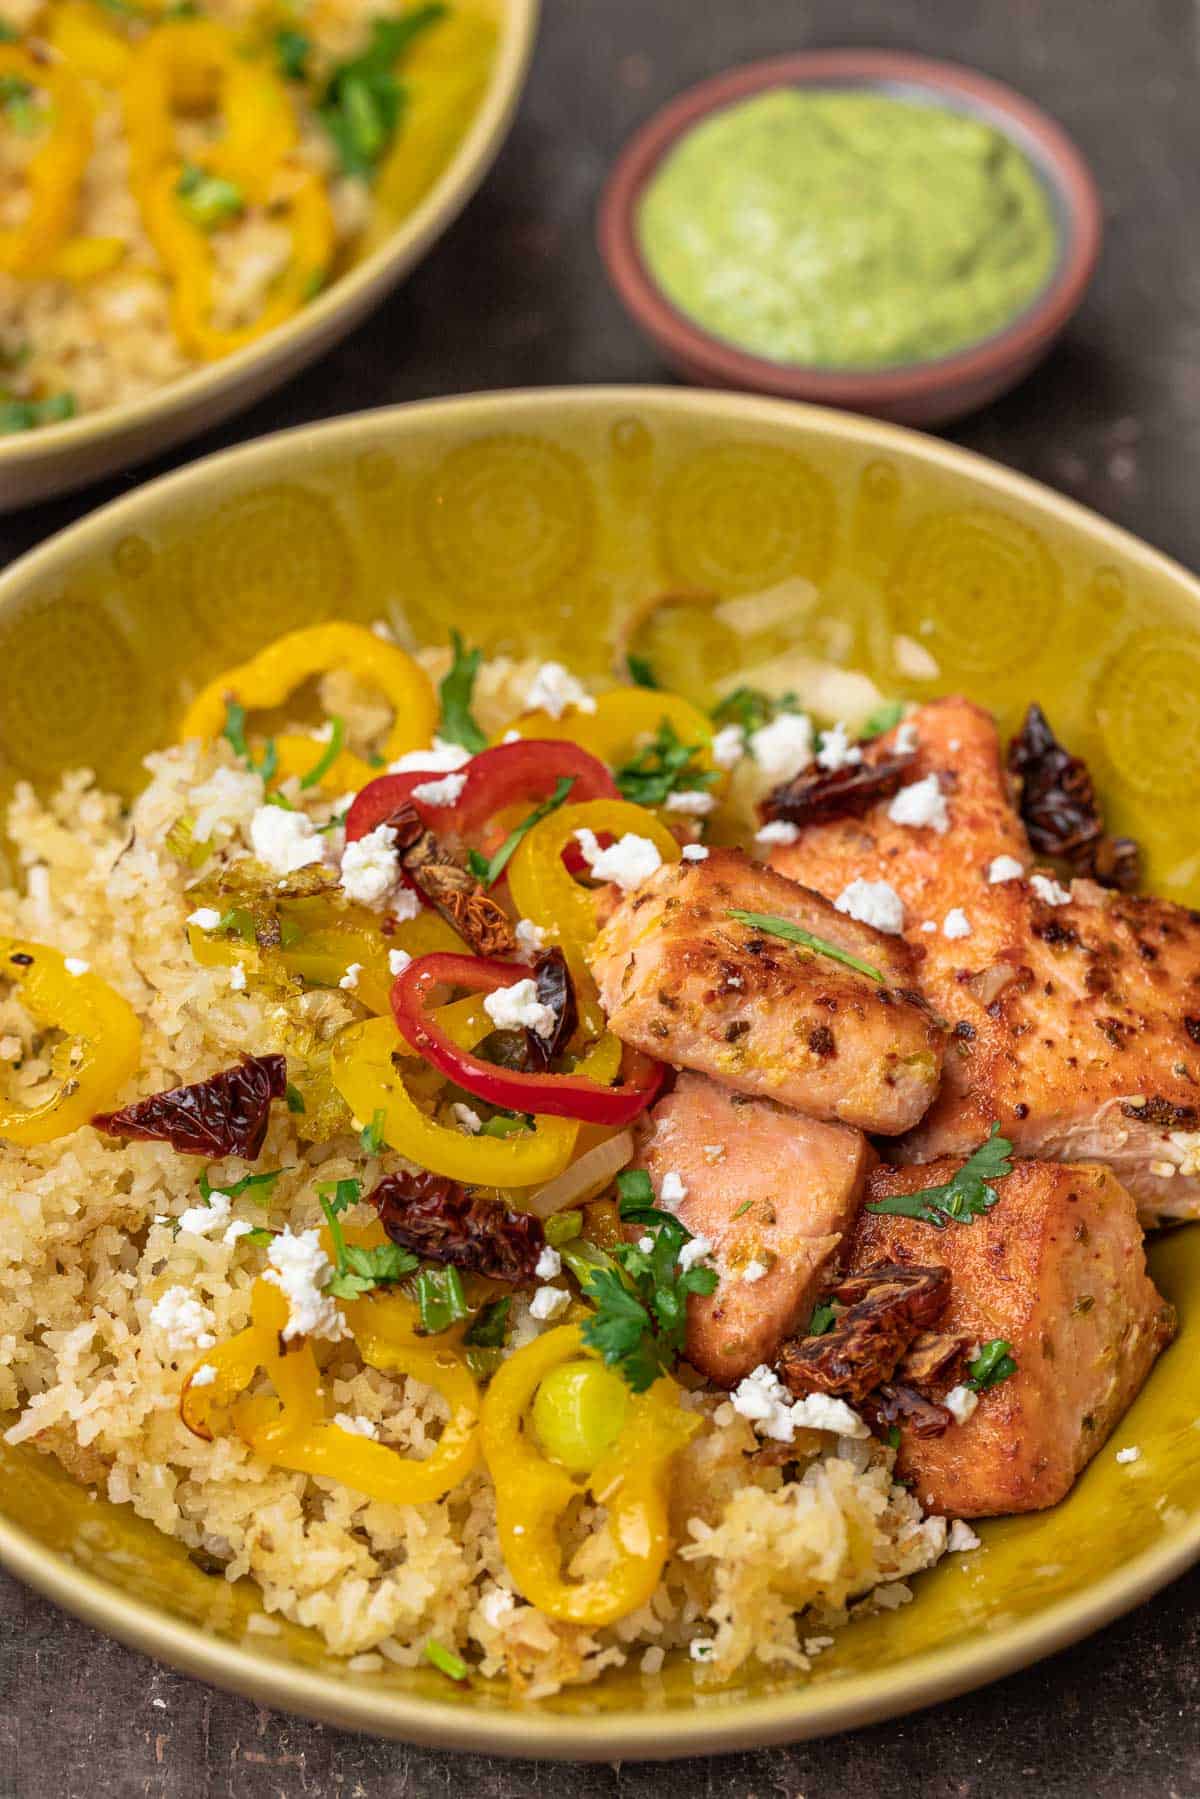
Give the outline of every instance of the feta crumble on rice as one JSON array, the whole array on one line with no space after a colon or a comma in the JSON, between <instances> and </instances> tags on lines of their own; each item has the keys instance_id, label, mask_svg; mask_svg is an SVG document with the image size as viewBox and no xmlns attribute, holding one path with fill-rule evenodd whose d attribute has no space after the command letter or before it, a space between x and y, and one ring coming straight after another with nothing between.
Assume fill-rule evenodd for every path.
<instances>
[{"instance_id":1,"label":"feta crumble on rice","mask_svg":"<svg viewBox=\"0 0 1200 1799\"><path fill-rule=\"evenodd\" d=\"M795 1402L792 1408L792 1417L795 1427L829 1432L849 1439L865 1439L871 1435L868 1427L855 1411L843 1400L821 1393L812 1393Z\"/></svg>"},{"instance_id":2,"label":"feta crumble on rice","mask_svg":"<svg viewBox=\"0 0 1200 1799\"><path fill-rule=\"evenodd\" d=\"M1025 866L1013 856L1006 854L1000 854L989 863L986 877L989 884L999 884L1022 878Z\"/></svg>"},{"instance_id":3,"label":"feta crumble on rice","mask_svg":"<svg viewBox=\"0 0 1200 1799\"><path fill-rule=\"evenodd\" d=\"M407 752L388 765L387 773L427 772L433 774L448 774L462 769L471 759L471 751L435 736L432 747Z\"/></svg>"},{"instance_id":4,"label":"feta crumble on rice","mask_svg":"<svg viewBox=\"0 0 1200 1799\"><path fill-rule=\"evenodd\" d=\"M69 975L79 977L89 972L91 965L89 961L81 958L68 956L64 958L64 968Z\"/></svg>"},{"instance_id":5,"label":"feta crumble on rice","mask_svg":"<svg viewBox=\"0 0 1200 1799\"><path fill-rule=\"evenodd\" d=\"M339 980L338 985L341 990L354 991L357 987L359 977L363 969L363 963L351 963L347 968L344 974Z\"/></svg>"},{"instance_id":6,"label":"feta crumble on rice","mask_svg":"<svg viewBox=\"0 0 1200 1799\"><path fill-rule=\"evenodd\" d=\"M366 905L379 906L398 880L400 871L395 829L387 824L380 824L361 838L346 845L341 858L341 884L348 898Z\"/></svg>"},{"instance_id":7,"label":"feta crumble on rice","mask_svg":"<svg viewBox=\"0 0 1200 1799\"><path fill-rule=\"evenodd\" d=\"M902 899L886 881L871 881L857 878L846 886L834 902L836 910L885 934L900 934L904 921L904 909Z\"/></svg>"},{"instance_id":8,"label":"feta crumble on rice","mask_svg":"<svg viewBox=\"0 0 1200 1799\"><path fill-rule=\"evenodd\" d=\"M277 875L285 876L323 860L325 847L311 820L303 812L286 810L281 807L263 805L255 812L250 824L250 842L256 858Z\"/></svg>"},{"instance_id":9,"label":"feta crumble on rice","mask_svg":"<svg viewBox=\"0 0 1200 1799\"><path fill-rule=\"evenodd\" d=\"M711 751L715 764L722 769L732 769L746 753L746 733L744 728L737 724L729 724L716 732L712 738Z\"/></svg>"},{"instance_id":10,"label":"feta crumble on rice","mask_svg":"<svg viewBox=\"0 0 1200 1799\"><path fill-rule=\"evenodd\" d=\"M206 907L199 907L187 917L186 923L206 932L216 929L220 922L222 914L216 908Z\"/></svg>"},{"instance_id":11,"label":"feta crumble on rice","mask_svg":"<svg viewBox=\"0 0 1200 1799\"><path fill-rule=\"evenodd\" d=\"M979 1403L979 1394L962 1383L947 1391L941 1402L958 1424L965 1424L974 1413Z\"/></svg>"},{"instance_id":12,"label":"feta crumble on rice","mask_svg":"<svg viewBox=\"0 0 1200 1799\"><path fill-rule=\"evenodd\" d=\"M556 1025L555 1010L537 999L537 985L535 979L527 978L507 987L499 987L484 997L484 1009L498 1029L532 1029L540 1036L547 1039L553 1036Z\"/></svg>"},{"instance_id":13,"label":"feta crumble on rice","mask_svg":"<svg viewBox=\"0 0 1200 1799\"><path fill-rule=\"evenodd\" d=\"M784 820L773 820L764 825L756 832L755 841L762 844L773 845L791 845L799 839L799 826Z\"/></svg>"},{"instance_id":14,"label":"feta crumble on rice","mask_svg":"<svg viewBox=\"0 0 1200 1799\"><path fill-rule=\"evenodd\" d=\"M184 1285L173 1285L157 1300L150 1313L150 1323L162 1333L170 1349L177 1352L194 1348L205 1349L215 1346L215 1315L208 1307L193 1297Z\"/></svg>"},{"instance_id":15,"label":"feta crumble on rice","mask_svg":"<svg viewBox=\"0 0 1200 1799\"><path fill-rule=\"evenodd\" d=\"M715 809L717 802L715 796L703 790L678 790L668 794L665 803L665 809L669 812L695 817L705 817Z\"/></svg>"},{"instance_id":16,"label":"feta crumble on rice","mask_svg":"<svg viewBox=\"0 0 1200 1799\"><path fill-rule=\"evenodd\" d=\"M535 1292L529 1306L530 1315L539 1322L548 1322L559 1316L570 1305L570 1293L565 1289L547 1285L538 1288Z\"/></svg>"},{"instance_id":17,"label":"feta crumble on rice","mask_svg":"<svg viewBox=\"0 0 1200 1799\"><path fill-rule=\"evenodd\" d=\"M1046 904L1054 908L1071 903L1071 894L1052 878L1039 873L1033 873L1030 884L1035 895Z\"/></svg>"},{"instance_id":18,"label":"feta crumble on rice","mask_svg":"<svg viewBox=\"0 0 1200 1799\"><path fill-rule=\"evenodd\" d=\"M255 1227L243 1220L235 1219L229 1225L224 1234L223 1241L226 1245L233 1246L243 1237L251 1234Z\"/></svg>"},{"instance_id":19,"label":"feta crumble on rice","mask_svg":"<svg viewBox=\"0 0 1200 1799\"><path fill-rule=\"evenodd\" d=\"M281 1334L285 1342L300 1336L320 1336L336 1341L348 1334L337 1306L324 1289L334 1269L321 1246L319 1231L315 1229L293 1232L289 1226L272 1240L267 1252L268 1268L263 1277L282 1291L289 1304L289 1318Z\"/></svg>"},{"instance_id":20,"label":"feta crumble on rice","mask_svg":"<svg viewBox=\"0 0 1200 1799\"><path fill-rule=\"evenodd\" d=\"M419 803L435 807L448 807L456 804L467 784L467 775L459 773L450 773L438 780L421 783L412 789L411 798Z\"/></svg>"},{"instance_id":21,"label":"feta crumble on rice","mask_svg":"<svg viewBox=\"0 0 1200 1799\"><path fill-rule=\"evenodd\" d=\"M972 928L964 910L959 907L951 909L945 917L942 928L943 935L948 939L952 940L965 938L972 934Z\"/></svg>"},{"instance_id":22,"label":"feta crumble on rice","mask_svg":"<svg viewBox=\"0 0 1200 1799\"><path fill-rule=\"evenodd\" d=\"M787 782L809 765L813 757L813 731L810 719L803 713L781 713L778 717L752 734L749 739L750 750L764 775L774 782Z\"/></svg>"},{"instance_id":23,"label":"feta crumble on rice","mask_svg":"<svg viewBox=\"0 0 1200 1799\"><path fill-rule=\"evenodd\" d=\"M644 883L663 863L656 845L651 840L628 832L606 849L601 849L595 833L584 827L574 833L590 870L597 880L613 882L624 891L629 891Z\"/></svg>"},{"instance_id":24,"label":"feta crumble on rice","mask_svg":"<svg viewBox=\"0 0 1200 1799\"><path fill-rule=\"evenodd\" d=\"M388 950L388 958L389 972L394 978L402 973L410 964L413 958L410 954L402 949L393 948Z\"/></svg>"},{"instance_id":25,"label":"feta crumble on rice","mask_svg":"<svg viewBox=\"0 0 1200 1799\"><path fill-rule=\"evenodd\" d=\"M1131 1464L1140 1459L1141 1451L1138 1446L1128 1446L1116 1451L1115 1459L1118 1464L1126 1465Z\"/></svg>"},{"instance_id":26,"label":"feta crumble on rice","mask_svg":"<svg viewBox=\"0 0 1200 1799\"><path fill-rule=\"evenodd\" d=\"M472 1135L480 1134L482 1128L482 1122L478 1113L469 1105L464 1102L453 1102L450 1108L451 1115L462 1130Z\"/></svg>"},{"instance_id":27,"label":"feta crumble on rice","mask_svg":"<svg viewBox=\"0 0 1200 1799\"><path fill-rule=\"evenodd\" d=\"M960 1519L952 1520L946 1542L947 1553L966 1553L981 1547L981 1540L966 1522Z\"/></svg>"},{"instance_id":28,"label":"feta crumble on rice","mask_svg":"<svg viewBox=\"0 0 1200 1799\"><path fill-rule=\"evenodd\" d=\"M700 1233L693 1236L681 1248L678 1255L678 1265L681 1272L687 1272L710 1255L713 1250L713 1242L706 1236Z\"/></svg>"},{"instance_id":29,"label":"feta crumble on rice","mask_svg":"<svg viewBox=\"0 0 1200 1799\"><path fill-rule=\"evenodd\" d=\"M379 1434L377 1425L371 1420L363 1416L339 1412L334 1415L333 1423L344 1431L371 1440L377 1440Z\"/></svg>"},{"instance_id":30,"label":"feta crumble on rice","mask_svg":"<svg viewBox=\"0 0 1200 1799\"><path fill-rule=\"evenodd\" d=\"M892 822L916 828L930 827L939 834L945 834L950 826L949 812L936 775L932 773L921 780L903 787L895 794L888 807L888 817Z\"/></svg>"},{"instance_id":31,"label":"feta crumble on rice","mask_svg":"<svg viewBox=\"0 0 1200 1799\"><path fill-rule=\"evenodd\" d=\"M827 771L836 772L846 767L861 764L863 757L862 749L851 740L847 725L840 720L831 728L822 734L822 740L816 759L819 766Z\"/></svg>"},{"instance_id":32,"label":"feta crumble on rice","mask_svg":"<svg viewBox=\"0 0 1200 1799\"><path fill-rule=\"evenodd\" d=\"M215 1383L217 1376L217 1369L211 1364L206 1364L195 1370L190 1379L190 1385L195 1388L202 1388Z\"/></svg>"},{"instance_id":33,"label":"feta crumble on rice","mask_svg":"<svg viewBox=\"0 0 1200 1799\"><path fill-rule=\"evenodd\" d=\"M520 918L516 924L514 934L521 960L532 961L545 947L545 929L527 918Z\"/></svg>"},{"instance_id":34,"label":"feta crumble on rice","mask_svg":"<svg viewBox=\"0 0 1200 1799\"><path fill-rule=\"evenodd\" d=\"M544 1245L534 1268L535 1277L544 1282L556 1279L562 1273L562 1258L558 1251L550 1245Z\"/></svg>"},{"instance_id":35,"label":"feta crumble on rice","mask_svg":"<svg viewBox=\"0 0 1200 1799\"><path fill-rule=\"evenodd\" d=\"M229 1195L215 1190L209 1197L209 1203L187 1208L178 1218L179 1229L200 1236L207 1235L226 1225L230 1219L231 1203Z\"/></svg>"},{"instance_id":36,"label":"feta crumble on rice","mask_svg":"<svg viewBox=\"0 0 1200 1799\"><path fill-rule=\"evenodd\" d=\"M246 990L246 973L244 965L240 961L229 969L229 985L232 990L240 992Z\"/></svg>"},{"instance_id":37,"label":"feta crumble on rice","mask_svg":"<svg viewBox=\"0 0 1200 1799\"><path fill-rule=\"evenodd\" d=\"M865 1438L870 1434L862 1419L843 1401L824 1394L811 1394L797 1402L768 1364L761 1364L738 1384L731 1396L734 1411L749 1421L759 1434L781 1442L792 1442L797 1428L831 1431L842 1437Z\"/></svg>"},{"instance_id":38,"label":"feta crumble on rice","mask_svg":"<svg viewBox=\"0 0 1200 1799\"><path fill-rule=\"evenodd\" d=\"M689 862L698 862L708 859L709 851L707 847L701 844L686 844L682 850L682 860Z\"/></svg>"},{"instance_id":39,"label":"feta crumble on rice","mask_svg":"<svg viewBox=\"0 0 1200 1799\"><path fill-rule=\"evenodd\" d=\"M672 1210L686 1198L687 1188L679 1173L673 1169L664 1173L660 1184L659 1201L662 1206Z\"/></svg>"},{"instance_id":40,"label":"feta crumble on rice","mask_svg":"<svg viewBox=\"0 0 1200 1799\"><path fill-rule=\"evenodd\" d=\"M571 707L586 713L595 713L597 703L580 681L558 662L550 661L539 666L525 696L525 708L529 711L544 711L557 720Z\"/></svg>"}]
</instances>

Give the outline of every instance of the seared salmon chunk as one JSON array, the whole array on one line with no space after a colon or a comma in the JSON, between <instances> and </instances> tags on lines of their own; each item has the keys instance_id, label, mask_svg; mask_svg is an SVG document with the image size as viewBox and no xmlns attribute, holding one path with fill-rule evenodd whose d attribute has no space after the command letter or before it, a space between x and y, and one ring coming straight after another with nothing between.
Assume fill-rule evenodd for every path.
<instances>
[{"instance_id":1,"label":"seared salmon chunk","mask_svg":"<svg viewBox=\"0 0 1200 1799\"><path fill-rule=\"evenodd\" d=\"M945 1032L915 987L913 953L903 942L847 917L821 898L733 850L712 850L707 859L662 867L620 904L593 946L590 963L615 1035L658 1059L700 1072L743 1093L767 1097L811 1115L888 1135L900 1134L919 1120L937 1091ZM820 945L787 940L733 914L741 911L799 928Z\"/></svg>"},{"instance_id":2,"label":"seared salmon chunk","mask_svg":"<svg viewBox=\"0 0 1200 1799\"><path fill-rule=\"evenodd\" d=\"M879 1168L873 1173L850 1258L856 1270L882 1263L944 1264L951 1272L950 1298L937 1324L938 1333L968 1337L979 1347L1002 1339L1009 1345L1016 1372L975 1396L960 1384L950 1396L963 1421L950 1423L941 1435L925 1436L901 1417L898 1468L925 1509L968 1518L1036 1510L1061 1501L1126 1410L1174 1332L1174 1314L1148 1277L1135 1203L1107 1167L1024 1161L993 1185L998 1201L987 1213L939 1228L916 1219L871 1213L871 1205L949 1181L962 1163L947 1160L908 1170Z\"/></svg>"},{"instance_id":3,"label":"seared salmon chunk","mask_svg":"<svg viewBox=\"0 0 1200 1799\"><path fill-rule=\"evenodd\" d=\"M657 1196L695 1235L711 1245L709 1255L721 1278L713 1295L689 1297L686 1359L717 1384L731 1386L758 1365L772 1361L782 1340L807 1323L827 1264L852 1228L875 1156L859 1131L810 1119L767 1101L732 1092L699 1075L684 1073L671 1094L657 1105L646 1128L637 1163L648 1171Z\"/></svg>"}]
</instances>

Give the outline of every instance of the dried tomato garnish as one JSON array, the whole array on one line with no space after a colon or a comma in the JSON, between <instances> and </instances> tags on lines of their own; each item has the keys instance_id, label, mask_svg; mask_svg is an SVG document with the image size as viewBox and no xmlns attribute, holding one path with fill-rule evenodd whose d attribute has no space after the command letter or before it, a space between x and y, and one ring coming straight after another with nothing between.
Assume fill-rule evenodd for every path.
<instances>
[{"instance_id":1,"label":"dried tomato garnish","mask_svg":"<svg viewBox=\"0 0 1200 1799\"><path fill-rule=\"evenodd\" d=\"M286 1061L283 1055L247 1056L240 1065L218 1072L204 1081L154 1094L117 1111L94 1115L92 1125L114 1137L167 1141L178 1152L214 1158L231 1154L252 1162L259 1155L267 1132L270 1102L286 1097Z\"/></svg>"},{"instance_id":2,"label":"dried tomato garnish","mask_svg":"<svg viewBox=\"0 0 1200 1799\"><path fill-rule=\"evenodd\" d=\"M423 1258L513 1284L532 1283L545 1240L541 1222L534 1214L511 1211L503 1205L470 1192L455 1181L423 1171L399 1172L384 1177L368 1196L390 1240Z\"/></svg>"},{"instance_id":3,"label":"dried tomato garnish","mask_svg":"<svg viewBox=\"0 0 1200 1799\"><path fill-rule=\"evenodd\" d=\"M903 1355L915 1339L935 1323L949 1299L952 1275L947 1267L882 1263L846 1277L825 1296L846 1306L827 1333L793 1340L782 1346L778 1366L781 1379L797 1395L819 1392L845 1397L854 1404L892 1376Z\"/></svg>"},{"instance_id":4,"label":"dried tomato garnish","mask_svg":"<svg viewBox=\"0 0 1200 1799\"><path fill-rule=\"evenodd\" d=\"M481 883L458 861L454 853L426 827L415 805L407 801L383 821L396 832L396 845L404 870L415 887L479 955L486 957L511 955L517 947L512 926L502 907L488 894Z\"/></svg>"},{"instance_id":5,"label":"dried tomato garnish","mask_svg":"<svg viewBox=\"0 0 1200 1799\"><path fill-rule=\"evenodd\" d=\"M1125 891L1136 890L1140 873L1140 849L1133 839L1108 837L1087 764L1060 745L1041 708L1035 702L1029 706L1020 732L1009 745L1008 770L1021 781L1019 811L1034 851L1065 860L1076 874L1089 876L1101 884Z\"/></svg>"},{"instance_id":6,"label":"dried tomato garnish","mask_svg":"<svg viewBox=\"0 0 1200 1799\"><path fill-rule=\"evenodd\" d=\"M555 1017L555 1028L548 1038L530 1029L525 1032L528 1064L536 1069L548 1069L556 1057L563 1053L578 1025L578 1008L573 983L565 957L561 949L553 948L537 956L533 966L538 1002L551 1008Z\"/></svg>"},{"instance_id":7,"label":"dried tomato garnish","mask_svg":"<svg viewBox=\"0 0 1200 1799\"><path fill-rule=\"evenodd\" d=\"M845 817L861 817L877 802L891 798L898 790L915 757L915 752L876 761L800 775L774 789L759 806L763 822L780 821L801 825L815 824Z\"/></svg>"},{"instance_id":8,"label":"dried tomato garnish","mask_svg":"<svg viewBox=\"0 0 1200 1799\"><path fill-rule=\"evenodd\" d=\"M862 1408L868 1420L876 1430L903 1423L911 1427L915 1436L923 1440L942 1436L953 1420L953 1416L945 1406L929 1400L907 1385L887 1383L867 1398Z\"/></svg>"},{"instance_id":9,"label":"dried tomato garnish","mask_svg":"<svg viewBox=\"0 0 1200 1799\"><path fill-rule=\"evenodd\" d=\"M944 1388L954 1384L951 1371L963 1360L975 1339L970 1334L947 1332L925 1332L916 1338L906 1351L895 1371L905 1385L925 1391L937 1380Z\"/></svg>"}]
</instances>

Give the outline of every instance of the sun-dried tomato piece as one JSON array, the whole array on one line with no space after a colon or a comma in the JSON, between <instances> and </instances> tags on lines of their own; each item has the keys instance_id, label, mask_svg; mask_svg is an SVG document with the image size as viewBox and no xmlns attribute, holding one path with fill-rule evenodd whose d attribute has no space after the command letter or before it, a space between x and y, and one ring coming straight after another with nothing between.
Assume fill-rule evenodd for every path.
<instances>
[{"instance_id":1,"label":"sun-dried tomato piece","mask_svg":"<svg viewBox=\"0 0 1200 1799\"><path fill-rule=\"evenodd\" d=\"M921 1390L928 1389L936 1380L944 1389L955 1384L951 1374L964 1359L975 1339L969 1334L948 1332L925 1332L916 1338L904 1354L895 1371L897 1376L905 1385Z\"/></svg>"},{"instance_id":2,"label":"sun-dried tomato piece","mask_svg":"<svg viewBox=\"0 0 1200 1799\"><path fill-rule=\"evenodd\" d=\"M846 1307L826 1334L793 1339L781 1349L778 1368L781 1379L797 1395L819 1392L841 1396L855 1404L892 1375L910 1344L938 1320L949 1298L952 1277L948 1267L882 1263L846 1277L827 1295Z\"/></svg>"},{"instance_id":3,"label":"sun-dried tomato piece","mask_svg":"<svg viewBox=\"0 0 1200 1799\"><path fill-rule=\"evenodd\" d=\"M798 775L773 790L760 804L759 811L763 822L779 821L802 825L821 823L840 818L862 816L877 802L890 798L896 793L915 758L915 752L839 768Z\"/></svg>"},{"instance_id":4,"label":"sun-dried tomato piece","mask_svg":"<svg viewBox=\"0 0 1200 1799\"><path fill-rule=\"evenodd\" d=\"M1123 891L1135 891L1140 877L1140 849L1133 839L1108 837L1087 764L1060 745L1041 708L1035 702L1029 706L1021 730L1008 747L1008 769L1020 782L1019 811L1034 851L1066 861L1074 872Z\"/></svg>"},{"instance_id":5,"label":"sun-dried tomato piece","mask_svg":"<svg viewBox=\"0 0 1200 1799\"><path fill-rule=\"evenodd\" d=\"M427 901L481 957L512 955L517 947L513 928L502 907L488 894L481 883L458 861L454 852L427 828L412 802L405 802L383 821L396 832L396 845L405 873Z\"/></svg>"},{"instance_id":6,"label":"sun-dried tomato piece","mask_svg":"<svg viewBox=\"0 0 1200 1799\"><path fill-rule=\"evenodd\" d=\"M555 1026L551 1036L545 1037L531 1029L525 1031L528 1063L535 1069L546 1070L565 1050L578 1025L578 1010L573 981L563 952L556 947L538 955L533 965L538 1002L551 1008L555 1017Z\"/></svg>"},{"instance_id":7,"label":"sun-dried tomato piece","mask_svg":"<svg viewBox=\"0 0 1200 1799\"><path fill-rule=\"evenodd\" d=\"M214 1158L231 1155L253 1162L260 1153L266 1136L271 1102L286 1097L286 1058L279 1054L246 1057L238 1066L223 1070L198 1083L157 1093L119 1110L93 1116L92 1125L113 1137L167 1141L178 1152Z\"/></svg>"},{"instance_id":8,"label":"sun-dried tomato piece","mask_svg":"<svg viewBox=\"0 0 1200 1799\"><path fill-rule=\"evenodd\" d=\"M389 1239L420 1257L512 1284L531 1283L535 1278L536 1265L545 1244L542 1222L533 1214L509 1210L504 1205L471 1192L453 1180L424 1171L398 1172L384 1177L368 1196L368 1203L374 1205Z\"/></svg>"},{"instance_id":9,"label":"sun-dried tomato piece","mask_svg":"<svg viewBox=\"0 0 1200 1799\"><path fill-rule=\"evenodd\" d=\"M863 1403L862 1410L876 1431L903 1424L909 1426L918 1438L927 1439L943 1436L954 1417L945 1406L929 1400L908 1385L885 1383Z\"/></svg>"}]
</instances>

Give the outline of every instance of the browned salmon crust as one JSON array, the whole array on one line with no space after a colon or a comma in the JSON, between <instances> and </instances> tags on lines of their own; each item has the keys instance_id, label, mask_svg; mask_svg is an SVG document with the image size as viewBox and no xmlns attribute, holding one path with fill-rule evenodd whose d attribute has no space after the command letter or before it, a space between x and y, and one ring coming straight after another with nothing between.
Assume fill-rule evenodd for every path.
<instances>
[{"instance_id":1,"label":"browned salmon crust","mask_svg":"<svg viewBox=\"0 0 1200 1799\"><path fill-rule=\"evenodd\" d=\"M672 1094L658 1104L647 1124L638 1157L658 1192L668 1172L680 1176L686 1196L671 1208L694 1235L708 1238L721 1283L711 1296L692 1296L688 1302L687 1359L714 1382L729 1387L761 1363L773 1361L781 1341L808 1321L826 1266L853 1224L875 1155L859 1131L810 1119L768 1101L732 1092L697 1074L682 1074Z\"/></svg>"},{"instance_id":2,"label":"browned salmon crust","mask_svg":"<svg viewBox=\"0 0 1200 1799\"><path fill-rule=\"evenodd\" d=\"M944 834L892 823L884 803L863 819L813 826L772 858L776 867L834 897L856 876L888 880L905 903L907 939L925 950L919 982L953 1029L941 1092L918 1128L887 1152L898 1161L924 1161L973 1149L997 1120L1019 1155L1105 1161L1135 1195L1147 1222L1200 1214L1200 916L1163 900L1131 898L1076 880L1069 904L1049 904L1029 880L988 881L994 857L1011 856L1027 868L1032 857L1008 794L994 722L965 699L944 699L924 708L914 718L920 744L912 779L936 772L947 800L951 828ZM965 912L971 934L949 939L940 927L955 906Z\"/></svg>"},{"instance_id":3,"label":"browned salmon crust","mask_svg":"<svg viewBox=\"0 0 1200 1799\"><path fill-rule=\"evenodd\" d=\"M618 907L592 948L590 959L612 1030L623 1040L662 1060L701 1072L741 1092L768 1097L819 1118L894 1136L916 1124L936 1092L942 1065L945 1032L914 985L914 956L907 946L839 913L826 901L733 850L713 849L706 860L662 867ZM782 917L880 971L882 983L828 956L736 922L731 909Z\"/></svg>"},{"instance_id":4,"label":"browned salmon crust","mask_svg":"<svg viewBox=\"0 0 1200 1799\"><path fill-rule=\"evenodd\" d=\"M1042 1509L1061 1500L1132 1401L1174 1330L1174 1314L1148 1277L1135 1203L1108 1168L1025 1161L995 1185L999 1202L984 1216L940 1230L920 1221L863 1212L851 1249L851 1266L862 1269L880 1261L940 1262L951 1269L953 1289L938 1330L967 1333L981 1344L1000 1337L1010 1342L1018 1372L982 1394L973 1416L936 1438L921 1439L902 1424L897 1471L914 1481L914 1493L927 1510L972 1518ZM947 1181L962 1163L950 1159L915 1169L878 1168L869 1180L866 1204Z\"/></svg>"}]
</instances>

